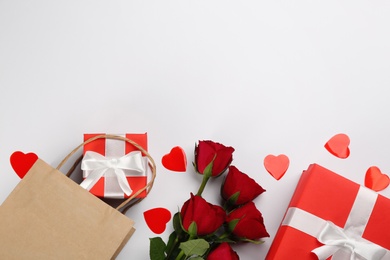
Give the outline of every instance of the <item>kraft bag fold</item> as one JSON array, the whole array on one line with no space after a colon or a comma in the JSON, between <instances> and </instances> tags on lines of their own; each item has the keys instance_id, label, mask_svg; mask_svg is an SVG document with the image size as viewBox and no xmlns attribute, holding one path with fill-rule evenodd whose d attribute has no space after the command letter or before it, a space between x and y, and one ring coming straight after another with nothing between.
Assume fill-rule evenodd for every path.
<instances>
[{"instance_id":1,"label":"kraft bag fold","mask_svg":"<svg viewBox=\"0 0 390 260\"><path fill-rule=\"evenodd\" d=\"M119 211L97 198L58 170L50 166L39 158L29 171L0 207L0 259L97 259L114 259L119 253L134 232L134 222ZM154 177L148 185L149 190L153 183ZM113 136L105 135L98 138L109 138Z\"/></svg>"}]
</instances>

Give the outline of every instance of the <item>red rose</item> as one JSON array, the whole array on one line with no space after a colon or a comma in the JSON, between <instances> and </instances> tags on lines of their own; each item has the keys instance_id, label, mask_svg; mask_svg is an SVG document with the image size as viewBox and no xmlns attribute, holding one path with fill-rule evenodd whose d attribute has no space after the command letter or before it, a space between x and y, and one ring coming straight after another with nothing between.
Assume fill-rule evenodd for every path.
<instances>
[{"instance_id":1,"label":"red rose","mask_svg":"<svg viewBox=\"0 0 390 260\"><path fill-rule=\"evenodd\" d=\"M234 148L225 146L219 143L207 140L208 141L199 141L199 144L195 148L195 165L196 169L200 174L204 174L207 166L213 161L212 170L212 175L213 177L217 176L221 174L225 171L232 161L232 155L234 151Z\"/></svg>"},{"instance_id":2,"label":"red rose","mask_svg":"<svg viewBox=\"0 0 390 260\"><path fill-rule=\"evenodd\" d=\"M238 255L231 247L227 242L223 242L225 243L222 243L212 251L211 252L207 257L207 260L221 260L219 259L228 260L239 260L239 256Z\"/></svg>"},{"instance_id":3,"label":"red rose","mask_svg":"<svg viewBox=\"0 0 390 260\"><path fill-rule=\"evenodd\" d=\"M191 192L191 198L185 202L182 208L180 213L182 218L182 223L184 230L189 231L190 225L194 222L196 225L196 235L202 236L214 233L224 223L226 216L225 210L219 206L213 205L209 203L204 199L197 195L193 195Z\"/></svg>"},{"instance_id":4,"label":"red rose","mask_svg":"<svg viewBox=\"0 0 390 260\"><path fill-rule=\"evenodd\" d=\"M253 202L248 202L248 203L238 208L233 211L228 215L226 220L228 224L228 228L230 232L231 232L236 236L240 238L245 239L256 240L263 237L269 237L263 222L263 218L262 215Z\"/></svg>"},{"instance_id":5,"label":"red rose","mask_svg":"<svg viewBox=\"0 0 390 260\"><path fill-rule=\"evenodd\" d=\"M234 205L241 205L251 201L259 195L265 191L260 185L256 183L256 181L251 178L246 174L241 172L234 166L230 166L229 170L221 190L221 196L226 200L232 199L230 202Z\"/></svg>"}]
</instances>

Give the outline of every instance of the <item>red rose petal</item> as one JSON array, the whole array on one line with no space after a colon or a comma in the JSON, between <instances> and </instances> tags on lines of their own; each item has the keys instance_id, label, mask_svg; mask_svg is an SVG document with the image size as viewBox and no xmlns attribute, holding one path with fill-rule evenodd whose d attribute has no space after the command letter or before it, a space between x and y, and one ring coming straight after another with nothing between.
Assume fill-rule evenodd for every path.
<instances>
[{"instance_id":1,"label":"red rose petal","mask_svg":"<svg viewBox=\"0 0 390 260\"><path fill-rule=\"evenodd\" d=\"M162 163L165 168L172 171L185 172L186 170L187 164L186 155L184 151L181 147L177 146L171 149L170 153L167 154L162 157Z\"/></svg>"},{"instance_id":2,"label":"red rose petal","mask_svg":"<svg viewBox=\"0 0 390 260\"><path fill-rule=\"evenodd\" d=\"M385 173L384 175L379 168L375 166L371 166L366 172L365 179L365 186L375 191L380 191L384 189L389 186L390 182L389 175L388 177Z\"/></svg>"},{"instance_id":3,"label":"red rose petal","mask_svg":"<svg viewBox=\"0 0 390 260\"><path fill-rule=\"evenodd\" d=\"M283 177L287 170L289 166L289 159L286 155L282 154L277 156L271 155L267 155L264 159L264 166L267 171L277 180L281 179Z\"/></svg>"},{"instance_id":4,"label":"red rose petal","mask_svg":"<svg viewBox=\"0 0 390 260\"><path fill-rule=\"evenodd\" d=\"M10 157L10 162L12 167L18 176L22 179L38 159L38 156L34 153L30 153L24 154L24 153L20 151L15 151Z\"/></svg>"},{"instance_id":5,"label":"red rose petal","mask_svg":"<svg viewBox=\"0 0 390 260\"><path fill-rule=\"evenodd\" d=\"M145 221L148 226L151 230L153 232L157 234L160 234L164 232L166 228L166 224L170 221L171 217L171 215L170 211L164 208L160 207L159 208L155 208L148 210L143 213Z\"/></svg>"},{"instance_id":6,"label":"red rose petal","mask_svg":"<svg viewBox=\"0 0 390 260\"><path fill-rule=\"evenodd\" d=\"M338 134L329 139L329 141L324 146L330 153L339 158L344 159L348 157L350 153L349 147L350 141L349 137L345 134Z\"/></svg>"}]
</instances>

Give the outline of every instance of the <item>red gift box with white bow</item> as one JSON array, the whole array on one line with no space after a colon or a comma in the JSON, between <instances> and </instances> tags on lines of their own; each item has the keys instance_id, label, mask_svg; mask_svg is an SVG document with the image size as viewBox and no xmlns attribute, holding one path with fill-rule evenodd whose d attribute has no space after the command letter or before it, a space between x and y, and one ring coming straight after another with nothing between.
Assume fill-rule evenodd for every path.
<instances>
[{"instance_id":1,"label":"red gift box with white bow","mask_svg":"<svg viewBox=\"0 0 390 260\"><path fill-rule=\"evenodd\" d=\"M284 260L289 259L311 260L320 259L331 259L335 260L348 259L390 259L390 200L335 173L316 164L311 164L307 170L303 172L282 222L267 255L266 259Z\"/></svg>"},{"instance_id":2,"label":"red gift box with white bow","mask_svg":"<svg viewBox=\"0 0 390 260\"><path fill-rule=\"evenodd\" d=\"M147 158L135 147L129 143L120 140L110 139L98 139L84 145L84 154L81 166L83 173L83 181L80 185L96 196L103 198L128 198L133 194L147 185L147 177L150 173L150 169ZM147 151L147 133L142 134L126 134L122 136L133 141L142 147ZM102 134L84 134L84 141ZM143 198L147 195L145 190L136 197Z\"/></svg>"}]
</instances>

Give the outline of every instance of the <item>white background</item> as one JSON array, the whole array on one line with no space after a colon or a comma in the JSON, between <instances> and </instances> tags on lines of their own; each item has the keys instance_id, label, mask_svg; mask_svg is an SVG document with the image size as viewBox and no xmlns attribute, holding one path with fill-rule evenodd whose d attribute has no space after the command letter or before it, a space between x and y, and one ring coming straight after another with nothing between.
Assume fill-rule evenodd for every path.
<instances>
[{"instance_id":1,"label":"white background","mask_svg":"<svg viewBox=\"0 0 390 260\"><path fill-rule=\"evenodd\" d=\"M149 238L156 236L146 225L142 213L154 207L167 207L173 214L199 185L201 178L192 170L193 148L197 140L210 139L236 148L233 164L259 182L267 191L255 200L265 219L266 226L271 236L263 245L246 244L234 247L243 260L264 259L301 173L311 163L318 163L362 185L367 167L374 165L390 174L390 124L389 120L390 54L390 3L386 1L135 1L44 1L0 0L0 203L4 200L19 181L9 163L9 155L16 150L36 152L43 160L54 166L73 148L81 142L83 132L136 133L148 132L150 152L157 162L158 174L154 188L146 200L126 213L135 220L137 230L117 259L148 259ZM186 173L170 172L161 166L161 157L177 144L187 152L188 168ZM272 178L263 167L263 159L267 154L287 154L292 162L286 174L279 182ZM347 133L351 140L349 159L338 159L327 152L322 145L336 133ZM206 187L205 197L212 202L218 201L220 179ZM172 229L170 224L162 235L165 241ZM390 198L390 187L380 193Z\"/></svg>"}]
</instances>

